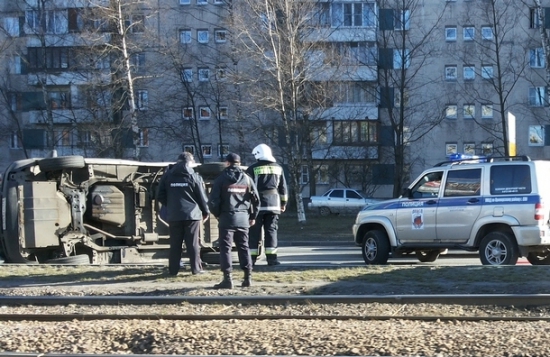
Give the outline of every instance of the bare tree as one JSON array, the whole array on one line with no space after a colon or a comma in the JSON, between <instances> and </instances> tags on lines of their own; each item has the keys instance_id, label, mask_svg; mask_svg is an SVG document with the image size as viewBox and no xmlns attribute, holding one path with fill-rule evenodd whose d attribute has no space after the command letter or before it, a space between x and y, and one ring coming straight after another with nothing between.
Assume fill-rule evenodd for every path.
<instances>
[{"instance_id":1,"label":"bare tree","mask_svg":"<svg viewBox=\"0 0 550 357\"><path fill-rule=\"evenodd\" d=\"M394 165L393 176L393 197L399 196L404 186L409 180L409 172L414 159L414 153L410 152L411 145L425 137L431 130L439 125L443 117L444 98L438 93L434 93L429 89L439 82L439 75L425 71L440 54L440 49L434 45L441 32L438 32L444 8L430 14L423 14L422 1L416 0L384 0L379 2L379 23L381 31L379 35L380 57L379 66L381 120L388 125L391 144L387 146L388 152L384 153Z\"/></svg>"},{"instance_id":2,"label":"bare tree","mask_svg":"<svg viewBox=\"0 0 550 357\"><path fill-rule=\"evenodd\" d=\"M375 28L374 3L358 4L355 8L357 13L353 20L356 29L351 31L349 23L344 31L338 31L344 24L332 24L330 14L331 3L278 0L250 1L246 0L232 5L229 29L234 39L241 70L238 79L248 100L242 104L247 110L247 118L251 124L250 133L278 149L288 167L290 188L297 208L297 217L300 222L306 221L302 192L306 184L315 192L317 173L330 163L333 167L339 160L349 159L345 152L355 155L356 161L370 159L369 150L365 145L369 128L369 117L377 119L376 105L365 105L366 88L360 88L364 82L369 89L375 88L376 74L373 52L375 48ZM352 89L361 99L353 106L338 105L351 97ZM307 175L302 171L304 167L308 168ZM363 142L359 133L363 133ZM308 174L309 180L304 179Z\"/></svg>"}]
</instances>

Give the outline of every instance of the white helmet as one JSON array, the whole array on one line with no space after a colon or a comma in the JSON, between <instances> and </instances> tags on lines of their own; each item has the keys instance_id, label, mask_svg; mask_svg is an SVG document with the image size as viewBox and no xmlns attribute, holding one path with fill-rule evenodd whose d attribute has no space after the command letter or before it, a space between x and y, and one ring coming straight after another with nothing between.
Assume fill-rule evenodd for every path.
<instances>
[{"instance_id":1,"label":"white helmet","mask_svg":"<svg viewBox=\"0 0 550 357\"><path fill-rule=\"evenodd\" d=\"M252 151L252 153L257 160L263 160L272 162L276 162L276 159L273 157L272 152L270 147L265 144L259 144L259 145L255 147Z\"/></svg>"}]
</instances>

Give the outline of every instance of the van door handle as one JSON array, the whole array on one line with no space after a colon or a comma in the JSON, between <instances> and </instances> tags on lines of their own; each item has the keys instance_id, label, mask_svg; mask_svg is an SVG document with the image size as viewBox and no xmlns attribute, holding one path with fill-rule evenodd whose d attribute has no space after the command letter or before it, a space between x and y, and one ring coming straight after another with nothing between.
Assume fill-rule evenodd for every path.
<instances>
[{"instance_id":1,"label":"van door handle","mask_svg":"<svg viewBox=\"0 0 550 357\"><path fill-rule=\"evenodd\" d=\"M425 202L427 203L426 204L432 205L437 203L437 201L433 200L429 200Z\"/></svg>"},{"instance_id":2,"label":"van door handle","mask_svg":"<svg viewBox=\"0 0 550 357\"><path fill-rule=\"evenodd\" d=\"M472 198L467 201L469 204L479 203L477 202L481 201L477 198Z\"/></svg>"}]
</instances>

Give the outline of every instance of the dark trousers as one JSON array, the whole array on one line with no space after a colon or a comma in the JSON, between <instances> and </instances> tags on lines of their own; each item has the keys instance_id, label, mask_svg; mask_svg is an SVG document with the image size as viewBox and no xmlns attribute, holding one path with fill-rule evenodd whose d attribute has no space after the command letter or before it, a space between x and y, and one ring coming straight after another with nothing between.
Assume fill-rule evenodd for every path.
<instances>
[{"instance_id":1,"label":"dark trousers","mask_svg":"<svg viewBox=\"0 0 550 357\"><path fill-rule=\"evenodd\" d=\"M276 254L278 245L277 237L278 223L279 215L271 213L264 213L260 212L256 219L255 224L250 229L250 249L254 251L258 256L259 252L258 249L262 234L262 228L264 232L264 245L266 254Z\"/></svg>"},{"instance_id":2,"label":"dark trousers","mask_svg":"<svg viewBox=\"0 0 550 357\"><path fill-rule=\"evenodd\" d=\"M176 275L179 271L182 254L182 245L185 240L187 253L190 260L191 272L196 273L202 270L202 266L200 257L199 234L200 225L201 221L193 220L188 220L186 221L175 221L169 222L170 240L169 265L169 273L172 275Z\"/></svg>"},{"instance_id":3,"label":"dark trousers","mask_svg":"<svg viewBox=\"0 0 550 357\"><path fill-rule=\"evenodd\" d=\"M248 232L248 228L225 228L219 227L220 264L222 272L227 273L232 272L232 261L231 254L233 242L234 241L237 248L240 266L243 271L252 271L252 262L249 249Z\"/></svg>"}]
</instances>

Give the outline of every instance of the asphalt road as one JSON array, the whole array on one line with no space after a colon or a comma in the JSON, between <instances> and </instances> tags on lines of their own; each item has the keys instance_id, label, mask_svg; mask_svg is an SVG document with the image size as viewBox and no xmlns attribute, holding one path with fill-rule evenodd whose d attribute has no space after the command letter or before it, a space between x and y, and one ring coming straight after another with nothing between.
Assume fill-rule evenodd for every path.
<instances>
[{"instance_id":1,"label":"asphalt road","mask_svg":"<svg viewBox=\"0 0 550 357\"><path fill-rule=\"evenodd\" d=\"M278 258L282 264L290 264L300 266L361 266L365 264L362 256L360 247L348 246L284 246L278 248ZM449 251L446 255L441 255L435 262L427 263L419 262L413 253L410 257L398 258L390 258L387 264L404 265L427 265L458 266L481 265L477 252ZM525 258L520 258L517 265L530 265ZM260 260L256 265L266 265L265 260Z\"/></svg>"}]
</instances>

